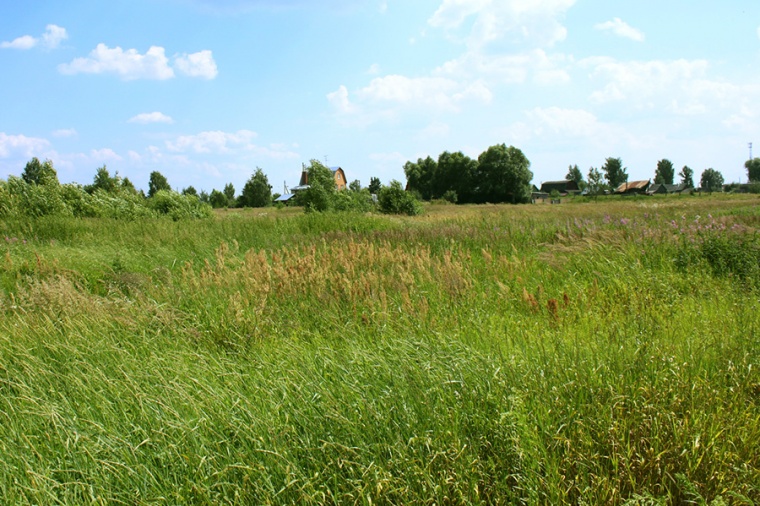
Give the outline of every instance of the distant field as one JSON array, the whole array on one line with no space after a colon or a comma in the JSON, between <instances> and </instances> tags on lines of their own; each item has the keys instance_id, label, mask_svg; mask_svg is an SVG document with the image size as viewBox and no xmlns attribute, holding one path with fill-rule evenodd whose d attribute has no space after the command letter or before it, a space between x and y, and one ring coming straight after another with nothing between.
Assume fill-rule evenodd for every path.
<instances>
[{"instance_id":1,"label":"distant field","mask_svg":"<svg viewBox=\"0 0 760 506\"><path fill-rule=\"evenodd\" d=\"M298 209L224 211L198 221L61 219L0 223L0 496L5 504L729 504L760 503L760 198L717 195L615 199L547 205L427 206L425 215L414 218L351 214L303 214Z\"/></svg>"}]
</instances>

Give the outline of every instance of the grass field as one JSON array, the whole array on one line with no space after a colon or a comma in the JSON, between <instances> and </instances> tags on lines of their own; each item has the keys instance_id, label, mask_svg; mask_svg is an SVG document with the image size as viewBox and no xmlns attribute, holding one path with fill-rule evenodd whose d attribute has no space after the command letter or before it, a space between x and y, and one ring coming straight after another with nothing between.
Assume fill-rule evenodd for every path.
<instances>
[{"instance_id":1,"label":"grass field","mask_svg":"<svg viewBox=\"0 0 760 506\"><path fill-rule=\"evenodd\" d=\"M667 197L529 206L427 206L425 216L410 218L352 214L303 214L293 209L219 212L213 219L195 221L60 219L0 223L0 495L6 504L750 504L760 502L760 204L757 196Z\"/></svg>"}]
</instances>

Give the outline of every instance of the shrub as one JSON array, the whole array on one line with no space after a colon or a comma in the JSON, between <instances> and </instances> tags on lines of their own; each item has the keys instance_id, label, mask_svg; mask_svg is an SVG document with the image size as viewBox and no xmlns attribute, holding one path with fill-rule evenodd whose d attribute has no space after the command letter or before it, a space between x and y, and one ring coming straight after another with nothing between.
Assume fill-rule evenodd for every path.
<instances>
[{"instance_id":1,"label":"shrub","mask_svg":"<svg viewBox=\"0 0 760 506\"><path fill-rule=\"evenodd\" d=\"M175 221L186 218L205 218L210 217L212 213L211 208L208 204L202 203L197 197L190 195L182 195L172 191L159 190L148 201L149 207L158 213L163 215L167 215Z\"/></svg>"},{"instance_id":2,"label":"shrub","mask_svg":"<svg viewBox=\"0 0 760 506\"><path fill-rule=\"evenodd\" d=\"M382 187L378 194L378 207L381 212L387 214L403 214L412 216L422 214L422 207L419 201L412 195L404 190L400 182L394 180L387 186Z\"/></svg>"}]
</instances>

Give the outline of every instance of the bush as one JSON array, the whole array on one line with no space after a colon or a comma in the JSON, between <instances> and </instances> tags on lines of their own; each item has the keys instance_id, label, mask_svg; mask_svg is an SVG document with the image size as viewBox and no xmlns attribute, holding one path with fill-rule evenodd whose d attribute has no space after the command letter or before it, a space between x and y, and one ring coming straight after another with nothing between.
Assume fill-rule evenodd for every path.
<instances>
[{"instance_id":1,"label":"bush","mask_svg":"<svg viewBox=\"0 0 760 506\"><path fill-rule=\"evenodd\" d=\"M205 218L210 217L212 213L211 206L202 202L196 197L192 195L182 195L173 191L159 190L148 201L149 207L158 213L163 215L167 215L176 221L181 219L190 218Z\"/></svg>"},{"instance_id":2,"label":"bush","mask_svg":"<svg viewBox=\"0 0 760 506\"><path fill-rule=\"evenodd\" d=\"M400 182L394 180L387 186L382 187L378 194L378 207L381 212L387 214L403 214L412 216L422 214L422 207L420 203L412 194L405 192Z\"/></svg>"}]
</instances>

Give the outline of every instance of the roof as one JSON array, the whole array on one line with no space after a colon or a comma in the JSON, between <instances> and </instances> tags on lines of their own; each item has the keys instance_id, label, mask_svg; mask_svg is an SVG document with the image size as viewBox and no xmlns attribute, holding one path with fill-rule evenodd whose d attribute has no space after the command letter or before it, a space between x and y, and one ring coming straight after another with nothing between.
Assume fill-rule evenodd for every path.
<instances>
[{"instance_id":1,"label":"roof","mask_svg":"<svg viewBox=\"0 0 760 506\"><path fill-rule=\"evenodd\" d=\"M641 191L645 191L648 187L650 183L650 180L640 180L638 181L631 181L623 183L615 189L615 193L620 193Z\"/></svg>"},{"instance_id":2,"label":"roof","mask_svg":"<svg viewBox=\"0 0 760 506\"><path fill-rule=\"evenodd\" d=\"M275 198L275 202L286 202L295 196L294 194L284 194L286 195L282 195L276 199Z\"/></svg>"},{"instance_id":3,"label":"roof","mask_svg":"<svg viewBox=\"0 0 760 506\"><path fill-rule=\"evenodd\" d=\"M557 181L547 181L542 183L540 191L550 193L555 190L561 193L564 192L575 191L579 190L578 186L576 182L572 180L559 180Z\"/></svg>"}]
</instances>

